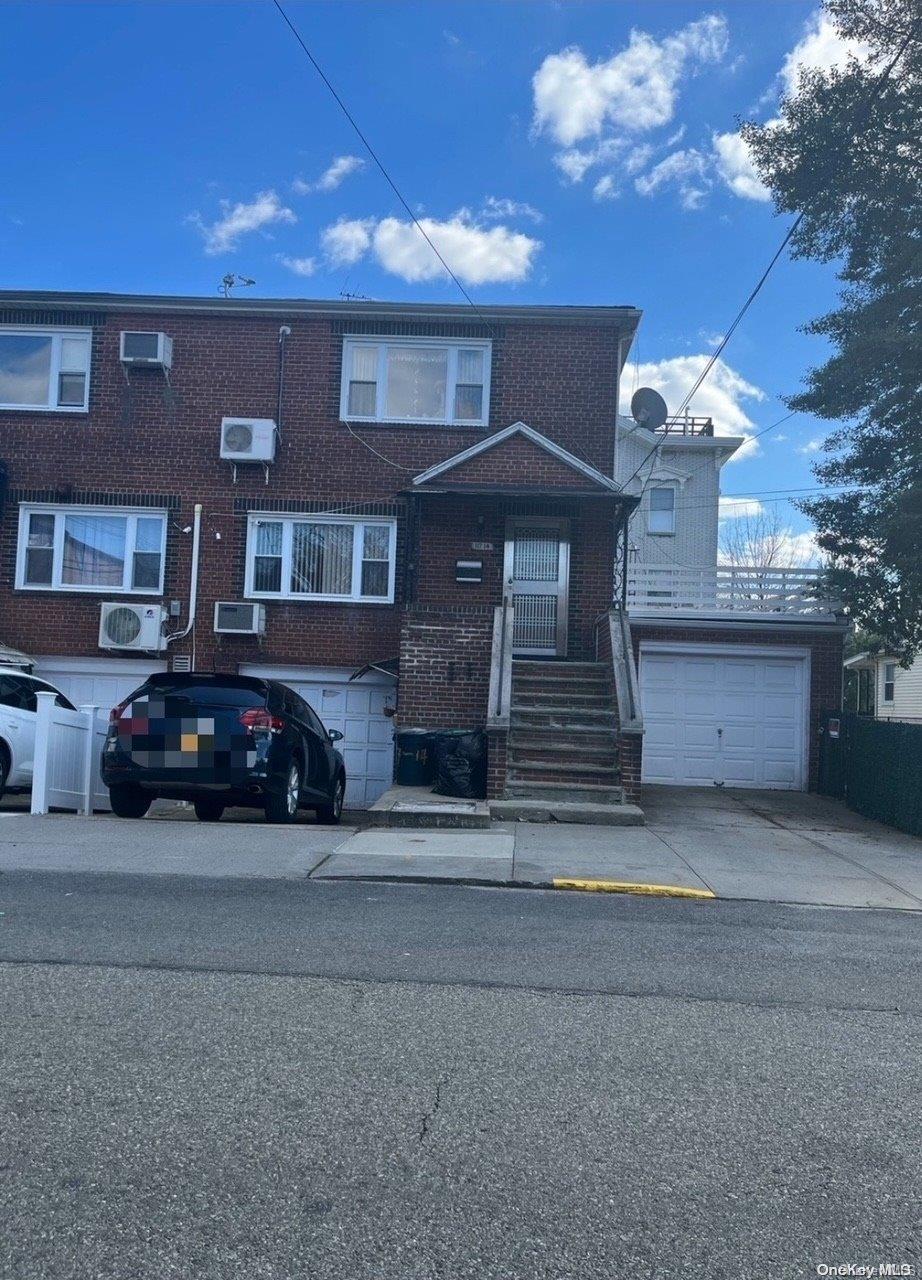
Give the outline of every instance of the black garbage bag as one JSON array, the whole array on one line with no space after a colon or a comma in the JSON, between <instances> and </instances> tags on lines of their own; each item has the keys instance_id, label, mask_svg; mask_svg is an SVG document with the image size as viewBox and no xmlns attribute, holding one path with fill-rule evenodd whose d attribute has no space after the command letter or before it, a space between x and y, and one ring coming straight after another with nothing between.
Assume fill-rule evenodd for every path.
<instances>
[{"instance_id":1,"label":"black garbage bag","mask_svg":"<svg viewBox=\"0 0 922 1280\"><path fill-rule=\"evenodd\" d=\"M487 753L487 740L484 730L462 730L433 733L436 759L436 783L434 790L436 794L469 799L482 799L486 797Z\"/></svg>"}]
</instances>

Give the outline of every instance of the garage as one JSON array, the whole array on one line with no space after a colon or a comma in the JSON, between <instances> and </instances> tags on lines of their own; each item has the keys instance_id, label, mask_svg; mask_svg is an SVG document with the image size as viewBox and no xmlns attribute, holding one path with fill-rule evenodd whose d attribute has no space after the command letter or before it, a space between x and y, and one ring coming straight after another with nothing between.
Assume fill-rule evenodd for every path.
<instances>
[{"instance_id":1,"label":"garage","mask_svg":"<svg viewBox=\"0 0 922 1280\"><path fill-rule=\"evenodd\" d=\"M345 736L338 745L344 757L347 775L346 808L367 808L391 785L393 776L393 730L390 718L384 714L384 708L395 704L395 681L382 673L369 672L359 680L349 682L350 670L246 664L240 666L240 674L280 680L297 691L314 709L328 730L339 729Z\"/></svg>"},{"instance_id":2,"label":"garage","mask_svg":"<svg viewBox=\"0 0 922 1280\"><path fill-rule=\"evenodd\" d=\"M43 656L34 659L35 673L61 690L75 706L96 705L105 713L139 687L150 674L167 670L166 663L148 659L74 658Z\"/></svg>"},{"instance_id":3,"label":"garage","mask_svg":"<svg viewBox=\"0 0 922 1280\"><path fill-rule=\"evenodd\" d=\"M802 790L806 787L806 759L809 658L807 650L723 649L713 645L661 646L652 643L641 646L640 678L644 728L642 782L660 784Z\"/></svg>"}]
</instances>

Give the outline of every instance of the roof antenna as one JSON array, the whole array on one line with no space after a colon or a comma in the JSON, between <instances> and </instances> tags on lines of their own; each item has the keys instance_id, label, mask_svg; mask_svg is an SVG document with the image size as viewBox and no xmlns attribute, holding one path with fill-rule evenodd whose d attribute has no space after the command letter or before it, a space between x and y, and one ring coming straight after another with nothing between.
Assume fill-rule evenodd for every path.
<instances>
[{"instance_id":1,"label":"roof antenna","mask_svg":"<svg viewBox=\"0 0 922 1280\"><path fill-rule=\"evenodd\" d=\"M223 292L224 298L230 298L233 287L246 287L256 285L255 279L242 276L238 274L228 273L222 277L221 283L218 287L218 291Z\"/></svg>"}]
</instances>

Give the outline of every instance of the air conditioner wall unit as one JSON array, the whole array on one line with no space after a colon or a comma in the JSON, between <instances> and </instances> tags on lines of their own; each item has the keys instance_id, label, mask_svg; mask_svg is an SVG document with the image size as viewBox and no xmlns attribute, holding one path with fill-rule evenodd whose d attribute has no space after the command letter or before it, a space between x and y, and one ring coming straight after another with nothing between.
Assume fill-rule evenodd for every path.
<instances>
[{"instance_id":1,"label":"air conditioner wall unit","mask_svg":"<svg viewBox=\"0 0 922 1280\"><path fill-rule=\"evenodd\" d=\"M156 368L170 370L172 363L172 339L162 332L146 331L122 331L120 335L120 359L123 364Z\"/></svg>"},{"instance_id":2,"label":"air conditioner wall unit","mask_svg":"<svg viewBox=\"0 0 922 1280\"><path fill-rule=\"evenodd\" d=\"M266 613L264 604L249 602L215 602L214 631L220 634L234 634L263 635L266 627Z\"/></svg>"},{"instance_id":3,"label":"air conditioner wall unit","mask_svg":"<svg viewBox=\"0 0 922 1280\"><path fill-rule=\"evenodd\" d=\"M267 463L274 460L276 443L276 424L274 420L262 418L222 417L220 457L238 463Z\"/></svg>"},{"instance_id":4,"label":"air conditioner wall unit","mask_svg":"<svg viewBox=\"0 0 922 1280\"><path fill-rule=\"evenodd\" d=\"M101 604L99 636L99 647L105 649L134 650L148 652L161 652L164 647L163 624L167 616L164 606L158 602L141 601L137 602L106 602Z\"/></svg>"}]
</instances>

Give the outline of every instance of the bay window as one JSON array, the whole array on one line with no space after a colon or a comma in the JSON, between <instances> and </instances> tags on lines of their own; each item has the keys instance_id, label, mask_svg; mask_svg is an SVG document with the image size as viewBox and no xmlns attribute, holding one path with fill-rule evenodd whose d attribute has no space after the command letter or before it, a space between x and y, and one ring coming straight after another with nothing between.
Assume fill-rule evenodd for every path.
<instances>
[{"instance_id":1,"label":"bay window","mask_svg":"<svg viewBox=\"0 0 922 1280\"><path fill-rule=\"evenodd\" d=\"M252 515L249 525L245 591L247 596L293 600L358 601L388 604L394 600L396 525L394 521L337 517Z\"/></svg>"},{"instance_id":2,"label":"bay window","mask_svg":"<svg viewBox=\"0 0 922 1280\"><path fill-rule=\"evenodd\" d=\"M344 338L341 416L344 420L418 424L487 425L489 413L490 342L417 339L380 339Z\"/></svg>"},{"instance_id":3,"label":"bay window","mask_svg":"<svg viewBox=\"0 0 922 1280\"><path fill-rule=\"evenodd\" d=\"M82 328L57 330L20 326L0 329L0 409L55 410L69 412L82 412L87 410L88 398L91 332Z\"/></svg>"},{"instance_id":4,"label":"bay window","mask_svg":"<svg viewBox=\"0 0 922 1280\"><path fill-rule=\"evenodd\" d=\"M21 589L162 594L166 523L166 513L146 509L133 511L91 507L22 506L20 512L16 586Z\"/></svg>"}]
</instances>

